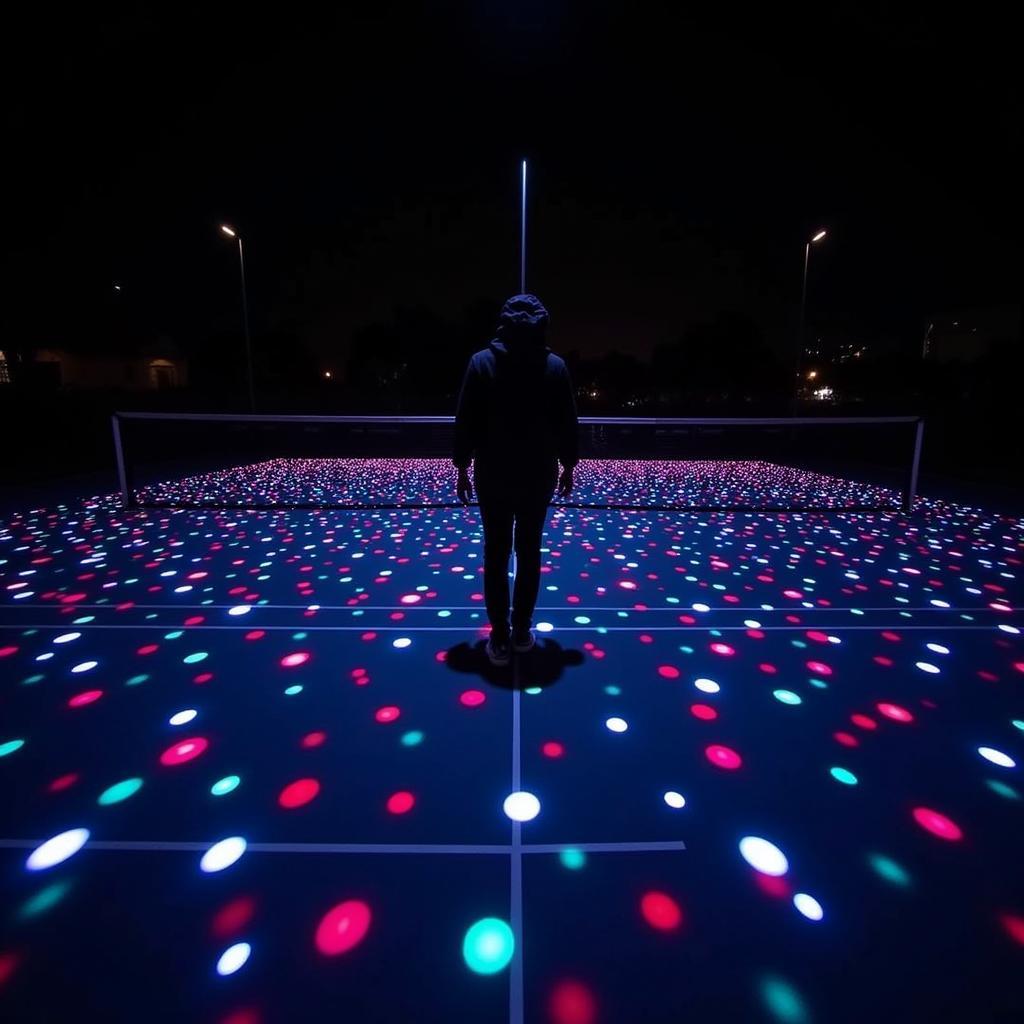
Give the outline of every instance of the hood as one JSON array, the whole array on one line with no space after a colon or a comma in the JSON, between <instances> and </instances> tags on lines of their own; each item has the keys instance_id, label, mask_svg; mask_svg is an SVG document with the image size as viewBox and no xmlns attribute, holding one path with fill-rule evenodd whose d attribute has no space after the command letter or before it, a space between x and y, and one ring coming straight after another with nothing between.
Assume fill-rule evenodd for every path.
<instances>
[{"instance_id":1,"label":"hood","mask_svg":"<svg viewBox=\"0 0 1024 1024\"><path fill-rule=\"evenodd\" d=\"M518 294L505 301L500 314L497 337L490 342L490 348L498 355L544 352L548 351L545 341L549 316L546 309L537 297L531 294Z\"/></svg>"}]
</instances>

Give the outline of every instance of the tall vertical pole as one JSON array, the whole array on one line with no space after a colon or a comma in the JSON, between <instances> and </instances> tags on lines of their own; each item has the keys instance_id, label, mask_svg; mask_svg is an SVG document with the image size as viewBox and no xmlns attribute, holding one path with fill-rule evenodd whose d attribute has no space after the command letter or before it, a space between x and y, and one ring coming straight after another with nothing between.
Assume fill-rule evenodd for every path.
<instances>
[{"instance_id":1,"label":"tall vertical pole","mask_svg":"<svg viewBox=\"0 0 1024 1024\"><path fill-rule=\"evenodd\" d=\"M798 396L802 357L804 344L807 287L810 244L809 240L805 245L805 257L803 269L803 280L797 340L797 347L793 385L792 406L792 414L795 418L797 412Z\"/></svg>"},{"instance_id":2,"label":"tall vertical pole","mask_svg":"<svg viewBox=\"0 0 1024 1024\"><path fill-rule=\"evenodd\" d=\"M525 158L522 162L521 177L521 237L520 270L520 293L525 293L526 289L526 210L527 188L527 164Z\"/></svg>"},{"instance_id":3,"label":"tall vertical pole","mask_svg":"<svg viewBox=\"0 0 1024 1024\"><path fill-rule=\"evenodd\" d=\"M243 320L244 333L246 352L247 376L247 384L250 412L255 413L255 401L252 358L245 274L243 247L241 235L238 235L238 242Z\"/></svg>"}]
</instances>

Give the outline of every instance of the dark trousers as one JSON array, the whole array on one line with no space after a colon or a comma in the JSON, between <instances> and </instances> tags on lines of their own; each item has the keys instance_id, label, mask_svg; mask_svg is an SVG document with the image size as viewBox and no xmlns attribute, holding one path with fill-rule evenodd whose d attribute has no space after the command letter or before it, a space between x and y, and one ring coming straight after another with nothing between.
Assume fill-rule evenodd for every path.
<instances>
[{"instance_id":1,"label":"dark trousers","mask_svg":"<svg viewBox=\"0 0 1024 1024\"><path fill-rule=\"evenodd\" d=\"M488 616L495 635L504 636L508 634L510 609L508 575L509 557L514 547L516 555L516 569L512 602L511 625L513 629L526 629L530 627L539 589L541 560L540 546L552 491L531 489L517 494L477 492L484 532L484 592Z\"/></svg>"}]
</instances>

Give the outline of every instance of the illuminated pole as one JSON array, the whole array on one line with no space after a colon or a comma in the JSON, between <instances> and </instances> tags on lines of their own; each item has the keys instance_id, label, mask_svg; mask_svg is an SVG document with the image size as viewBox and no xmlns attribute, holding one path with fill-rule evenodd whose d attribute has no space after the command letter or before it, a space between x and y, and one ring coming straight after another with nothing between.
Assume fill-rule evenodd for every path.
<instances>
[{"instance_id":1,"label":"illuminated pole","mask_svg":"<svg viewBox=\"0 0 1024 1024\"><path fill-rule=\"evenodd\" d=\"M520 293L525 293L526 265L526 210L527 188L527 162L523 159L521 173L521 237L520 270Z\"/></svg>"},{"instance_id":2,"label":"illuminated pole","mask_svg":"<svg viewBox=\"0 0 1024 1024\"><path fill-rule=\"evenodd\" d=\"M249 397L250 412L255 412L255 400L251 346L245 274L242 237L228 225L221 225L221 231L228 236L237 239L239 260L244 337L245 341L248 397Z\"/></svg>"},{"instance_id":3,"label":"illuminated pole","mask_svg":"<svg viewBox=\"0 0 1024 1024\"><path fill-rule=\"evenodd\" d=\"M801 365L804 343L809 256L811 245L820 241L826 237L827 231L823 228L813 235L805 244L805 256L803 270L803 280L798 330L798 337L792 405L792 414L796 416L800 379Z\"/></svg>"}]
</instances>

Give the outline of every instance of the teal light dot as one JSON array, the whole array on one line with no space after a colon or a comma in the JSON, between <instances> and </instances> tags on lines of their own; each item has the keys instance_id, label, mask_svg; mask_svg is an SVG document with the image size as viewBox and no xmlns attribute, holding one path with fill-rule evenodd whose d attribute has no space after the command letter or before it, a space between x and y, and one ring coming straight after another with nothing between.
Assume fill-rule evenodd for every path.
<instances>
[{"instance_id":1,"label":"teal light dot","mask_svg":"<svg viewBox=\"0 0 1024 1024\"><path fill-rule=\"evenodd\" d=\"M884 855L876 853L870 853L867 858L870 866L881 878L890 883L905 888L911 884L911 878L908 872L892 859Z\"/></svg>"},{"instance_id":2,"label":"teal light dot","mask_svg":"<svg viewBox=\"0 0 1024 1024\"><path fill-rule=\"evenodd\" d=\"M141 684L145 682L150 678L148 674L139 674L128 679L125 684L127 686L133 686Z\"/></svg>"},{"instance_id":3,"label":"teal light dot","mask_svg":"<svg viewBox=\"0 0 1024 1024\"><path fill-rule=\"evenodd\" d=\"M208 657L208 652L200 652L202 651L192 653L184 657L183 662L190 665L201 662Z\"/></svg>"},{"instance_id":4,"label":"teal light dot","mask_svg":"<svg viewBox=\"0 0 1024 1024\"><path fill-rule=\"evenodd\" d=\"M858 781L857 777L847 769L840 767L832 767L829 772L835 780L847 785L857 785Z\"/></svg>"},{"instance_id":5,"label":"teal light dot","mask_svg":"<svg viewBox=\"0 0 1024 1024\"><path fill-rule=\"evenodd\" d=\"M791 691L783 689L778 689L773 692L773 696L779 701L787 705L798 705L802 703L800 696Z\"/></svg>"},{"instance_id":6,"label":"teal light dot","mask_svg":"<svg viewBox=\"0 0 1024 1024\"><path fill-rule=\"evenodd\" d=\"M36 674L25 678L22 682L22 685L34 685L44 680L45 676L41 674Z\"/></svg>"},{"instance_id":7,"label":"teal light dot","mask_svg":"<svg viewBox=\"0 0 1024 1024\"><path fill-rule=\"evenodd\" d=\"M241 781L240 777L236 775L229 775L215 782L211 787L210 791L212 795L217 796L225 795L237 788Z\"/></svg>"},{"instance_id":8,"label":"teal light dot","mask_svg":"<svg viewBox=\"0 0 1024 1024\"><path fill-rule=\"evenodd\" d=\"M295 684L288 687L284 690L285 695L295 695L303 691L303 686L299 684Z\"/></svg>"},{"instance_id":9,"label":"teal light dot","mask_svg":"<svg viewBox=\"0 0 1024 1024\"><path fill-rule=\"evenodd\" d=\"M1012 725L1018 729L1024 731L1024 720L1014 719L1016 720L1012 720Z\"/></svg>"},{"instance_id":10,"label":"teal light dot","mask_svg":"<svg viewBox=\"0 0 1024 1024\"><path fill-rule=\"evenodd\" d=\"M400 741L403 746L412 747L419 745L423 740L425 734L420 730L410 730L402 735Z\"/></svg>"},{"instance_id":11,"label":"teal light dot","mask_svg":"<svg viewBox=\"0 0 1024 1024\"><path fill-rule=\"evenodd\" d=\"M621 688L617 686L613 685L609 685L604 688L606 693L613 696L621 695Z\"/></svg>"},{"instance_id":12,"label":"teal light dot","mask_svg":"<svg viewBox=\"0 0 1024 1024\"><path fill-rule=\"evenodd\" d=\"M1019 792L1011 786L999 780L991 779L985 779L986 785L995 793L1007 799L1016 800L1020 800L1021 796Z\"/></svg>"},{"instance_id":13,"label":"teal light dot","mask_svg":"<svg viewBox=\"0 0 1024 1024\"><path fill-rule=\"evenodd\" d=\"M761 996L768 1011L775 1019L783 1024L805 1024L810 1018L803 1000L795 988L785 980L777 976L767 975L762 978L760 984Z\"/></svg>"},{"instance_id":14,"label":"teal light dot","mask_svg":"<svg viewBox=\"0 0 1024 1024\"><path fill-rule=\"evenodd\" d=\"M35 894L23 903L18 913L19 918L23 920L38 916L53 907L62 900L72 886L68 880L53 882Z\"/></svg>"},{"instance_id":15,"label":"teal light dot","mask_svg":"<svg viewBox=\"0 0 1024 1024\"><path fill-rule=\"evenodd\" d=\"M18 738L0 744L0 757L6 756L13 753L23 747L25 740Z\"/></svg>"},{"instance_id":16,"label":"teal light dot","mask_svg":"<svg viewBox=\"0 0 1024 1024\"><path fill-rule=\"evenodd\" d=\"M122 802L136 793L143 786L142 778L132 777L121 781L109 787L100 794L98 801L99 805L107 806Z\"/></svg>"},{"instance_id":17,"label":"teal light dot","mask_svg":"<svg viewBox=\"0 0 1024 1024\"><path fill-rule=\"evenodd\" d=\"M542 687L533 686L525 689L524 692L528 695L536 695L542 692Z\"/></svg>"},{"instance_id":18,"label":"teal light dot","mask_svg":"<svg viewBox=\"0 0 1024 1024\"><path fill-rule=\"evenodd\" d=\"M467 965L475 973L487 975L496 973L504 969L512 959L514 948L514 937L510 926L503 920L496 918L484 918L473 924L466 933L463 944L463 955Z\"/></svg>"},{"instance_id":19,"label":"teal light dot","mask_svg":"<svg viewBox=\"0 0 1024 1024\"><path fill-rule=\"evenodd\" d=\"M827 689L827 683L823 680L816 678L811 677L809 680L810 685L816 688L821 689Z\"/></svg>"},{"instance_id":20,"label":"teal light dot","mask_svg":"<svg viewBox=\"0 0 1024 1024\"><path fill-rule=\"evenodd\" d=\"M564 867L570 870L580 870L585 866L587 858L583 851L576 849L567 849L560 852L559 856L561 862Z\"/></svg>"},{"instance_id":21,"label":"teal light dot","mask_svg":"<svg viewBox=\"0 0 1024 1024\"><path fill-rule=\"evenodd\" d=\"M305 632L300 631L292 635L292 639L297 641L305 639L309 635Z\"/></svg>"},{"instance_id":22,"label":"teal light dot","mask_svg":"<svg viewBox=\"0 0 1024 1024\"><path fill-rule=\"evenodd\" d=\"M165 635L164 639L168 640L172 640L180 638L183 634L183 631L179 630L175 630Z\"/></svg>"},{"instance_id":23,"label":"teal light dot","mask_svg":"<svg viewBox=\"0 0 1024 1024\"><path fill-rule=\"evenodd\" d=\"M91 615L87 615L89 616L80 617L73 620L73 624L78 625L83 624L87 624L95 620L95 616Z\"/></svg>"}]
</instances>

